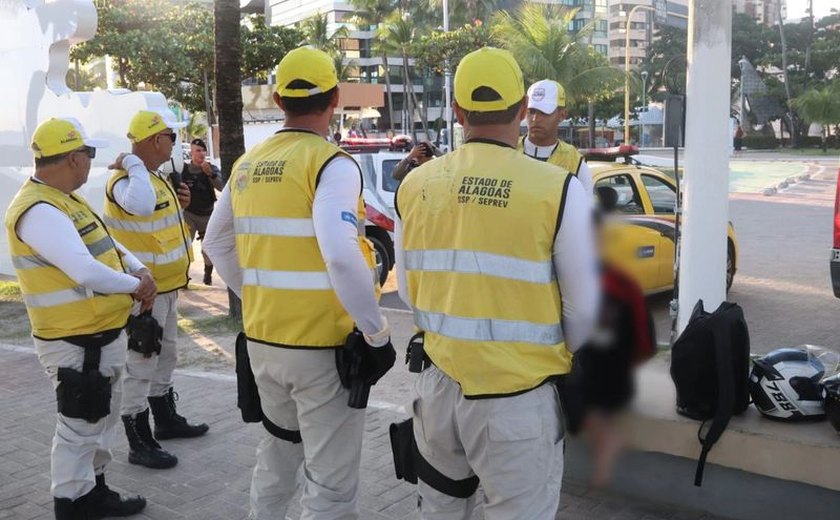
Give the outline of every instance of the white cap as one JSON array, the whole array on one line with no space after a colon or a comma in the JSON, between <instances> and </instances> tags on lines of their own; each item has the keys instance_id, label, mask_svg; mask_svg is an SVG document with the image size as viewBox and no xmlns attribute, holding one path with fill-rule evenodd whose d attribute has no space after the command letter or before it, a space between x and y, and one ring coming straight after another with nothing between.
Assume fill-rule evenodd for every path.
<instances>
[{"instance_id":1,"label":"white cap","mask_svg":"<svg viewBox=\"0 0 840 520\"><path fill-rule=\"evenodd\" d=\"M546 114L551 114L559 107L565 107L566 101L565 90L558 82L546 79L537 82L531 85L527 92L529 100L528 105L528 109L535 109Z\"/></svg>"}]
</instances>

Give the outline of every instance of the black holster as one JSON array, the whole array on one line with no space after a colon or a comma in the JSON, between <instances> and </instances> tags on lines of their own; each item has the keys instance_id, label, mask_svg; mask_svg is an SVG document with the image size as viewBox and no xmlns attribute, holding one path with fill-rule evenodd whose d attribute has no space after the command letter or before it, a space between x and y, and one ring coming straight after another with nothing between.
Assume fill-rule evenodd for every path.
<instances>
[{"instance_id":1,"label":"black holster","mask_svg":"<svg viewBox=\"0 0 840 520\"><path fill-rule=\"evenodd\" d=\"M149 310L136 316L130 317L127 325L128 341L128 349L140 353L146 358L150 357L161 352L163 330Z\"/></svg>"},{"instance_id":2,"label":"black holster","mask_svg":"<svg viewBox=\"0 0 840 520\"><path fill-rule=\"evenodd\" d=\"M336 366L342 386L349 390L348 406L357 409L366 409L371 386L364 371L365 355L367 345L361 332L355 329L348 337L343 347L336 349Z\"/></svg>"},{"instance_id":3,"label":"black holster","mask_svg":"<svg viewBox=\"0 0 840 520\"><path fill-rule=\"evenodd\" d=\"M241 332L236 338L235 351L235 357L237 384L237 405L241 412L243 421L247 423L260 422L263 420L263 416L260 397L254 374L250 362L247 346L247 339L245 333Z\"/></svg>"},{"instance_id":4,"label":"black holster","mask_svg":"<svg viewBox=\"0 0 840 520\"><path fill-rule=\"evenodd\" d=\"M406 353L406 364L408 364L408 370L412 373L420 373L432 364L430 358L425 354L424 345L424 332L422 331L417 333L410 338Z\"/></svg>"},{"instance_id":5,"label":"black holster","mask_svg":"<svg viewBox=\"0 0 840 520\"><path fill-rule=\"evenodd\" d=\"M474 494L480 482L477 475L458 480L451 479L438 471L420 454L417 447L413 429L413 419L409 419L400 423L392 423L389 428L389 433L397 478L415 484L420 480L440 492L452 497L466 499Z\"/></svg>"},{"instance_id":6,"label":"black holster","mask_svg":"<svg viewBox=\"0 0 840 520\"><path fill-rule=\"evenodd\" d=\"M84 349L83 369L79 371L68 367L60 367L57 372L58 384L56 391L58 413L66 417L86 420L90 423L95 423L110 414L111 388L110 378L102 375L99 371L101 355L101 346L97 345L79 347Z\"/></svg>"}]
</instances>

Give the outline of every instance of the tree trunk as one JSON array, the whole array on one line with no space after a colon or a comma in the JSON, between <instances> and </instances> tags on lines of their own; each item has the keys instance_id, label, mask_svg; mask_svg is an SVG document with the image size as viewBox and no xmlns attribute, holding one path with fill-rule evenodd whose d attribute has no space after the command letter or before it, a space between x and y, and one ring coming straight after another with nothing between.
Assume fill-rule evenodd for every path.
<instances>
[{"instance_id":1,"label":"tree trunk","mask_svg":"<svg viewBox=\"0 0 840 520\"><path fill-rule=\"evenodd\" d=\"M588 102L588 123L589 131L588 148L594 148L596 127L595 108L594 101L590 100Z\"/></svg>"},{"instance_id":2,"label":"tree trunk","mask_svg":"<svg viewBox=\"0 0 840 520\"><path fill-rule=\"evenodd\" d=\"M441 100L440 104L441 108L441 113L438 119L440 122L437 126L437 132L435 145L439 147L441 142L441 132L446 124L444 117L446 110L445 104L446 96L446 92L444 87L441 92ZM449 145L449 146L451 150L451 145ZM449 136L446 137L449 139Z\"/></svg>"},{"instance_id":3,"label":"tree trunk","mask_svg":"<svg viewBox=\"0 0 840 520\"><path fill-rule=\"evenodd\" d=\"M408 67L408 55L404 53L404 63L406 63L406 76L410 90L412 101L412 111L410 112L412 131L415 140L416 142L416 133L414 130L414 125L413 121L414 117L414 111L416 110L421 119L421 123L424 133L424 140L428 139L428 125L427 120L424 116L423 112L419 109L419 104L413 85Z\"/></svg>"},{"instance_id":4,"label":"tree trunk","mask_svg":"<svg viewBox=\"0 0 840 520\"><path fill-rule=\"evenodd\" d=\"M219 128L219 141L222 175L229 179L234 162L244 153L244 138L242 118L243 105L241 91L241 76L240 4L238 0L215 0L214 10L215 20L215 70L217 102L217 113ZM241 302L232 291L228 290L229 300L229 314L231 318L241 319Z\"/></svg>"},{"instance_id":5,"label":"tree trunk","mask_svg":"<svg viewBox=\"0 0 840 520\"><path fill-rule=\"evenodd\" d=\"M412 102L413 98L413 89L408 67L408 55L404 52L402 53L403 65L404 91L404 110L407 116L407 124L409 127L410 134L415 142L417 142L414 121L413 106ZM405 130L404 128L404 133L408 134Z\"/></svg>"},{"instance_id":6,"label":"tree trunk","mask_svg":"<svg viewBox=\"0 0 840 520\"><path fill-rule=\"evenodd\" d=\"M390 71L388 63L387 53L384 53L382 57L383 61L383 68L385 76L386 92L388 102L389 120L388 128L393 132L394 124L394 119L393 98L390 77Z\"/></svg>"}]
</instances>

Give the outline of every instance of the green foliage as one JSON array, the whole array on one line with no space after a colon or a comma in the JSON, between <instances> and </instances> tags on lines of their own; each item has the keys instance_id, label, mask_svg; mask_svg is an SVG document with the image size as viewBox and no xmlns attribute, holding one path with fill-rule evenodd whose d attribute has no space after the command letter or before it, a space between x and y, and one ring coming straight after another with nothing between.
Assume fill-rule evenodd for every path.
<instances>
[{"instance_id":1,"label":"green foliage","mask_svg":"<svg viewBox=\"0 0 840 520\"><path fill-rule=\"evenodd\" d=\"M760 134L746 134L743 139L743 144L747 149L760 150L776 149L778 146L778 141L774 135Z\"/></svg>"},{"instance_id":2,"label":"green foliage","mask_svg":"<svg viewBox=\"0 0 840 520\"><path fill-rule=\"evenodd\" d=\"M811 89L791 101L792 108L796 110L800 117L809 123L815 123L821 125L821 138L823 149L827 146L826 139L830 125L840 125L840 80L836 80L822 89Z\"/></svg>"},{"instance_id":3,"label":"green foliage","mask_svg":"<svg viewBox=\"0 0 840 520\"><path fill-rule=\"evenodd\" d=\"M214 79L214 32L213 11L201 4L192 1L181 5L170 0L102 0L97 3L98 17L98 29L95 38L72 47L71 58L85 62L108 55L114 59L119 85L132 90L156 90L193 112L205 110L204 89L205 73L212 86ZM276 65L286 52L299 45L303 38L300 32L292 28L266 26L263 16L251 16L241 30L242 58L242 76L264 79L270 69Z\"/></svg>"},{"instance_id":4,"label":"green foliage","mask_svg":"<svg viewBox=\"0 0 840 520\"><path fill-rule=\"evenodd\" d=\"M289 51L301 45L304 39L304 35L298 28L266 25L264 15L252 15L244 21L241 28L242 54L242 77L266 80L270 72Z\"/></svg>"},{"instance_id":5,"label":"green foliage","mask_svg":"<svg viewBox=\"0 0 840 520\"><path fill-rule=\"evenodd\" d=\"M22 302L22 297L19 285L18 283L9 281L0 281L0 302Z\"/></svg>"},{"instance_id":6,"label":"green foliage","mask_svg":"<svg viewBox=\"0 0 840 520\"><path fill-rule=\"evenodd\" d=\"M459 62L466 54L485 46L497 46L498 44L491 31L484 24L476 23L461 26L447 33L440 30L436 30L422 36L411 45L410 53L414 57L419 68L441 76L444 72L445 60L449 60L452 72L456 69Z\"/></svg>"},{"instance_id":7,"label":"green foliage","mask_svg":"<svg viewBox=\"0 0 840 520\"><path fill-rule=\"evenodd\" d=\"M319 12L301 22L299 27L304 36L304 43L321 50L333 56L339 55L340 51L338 40L349 37L349 32L346 27L340 27L335 32L329 33L329 21L327 15Z\"/></svg>"}]
</instances>

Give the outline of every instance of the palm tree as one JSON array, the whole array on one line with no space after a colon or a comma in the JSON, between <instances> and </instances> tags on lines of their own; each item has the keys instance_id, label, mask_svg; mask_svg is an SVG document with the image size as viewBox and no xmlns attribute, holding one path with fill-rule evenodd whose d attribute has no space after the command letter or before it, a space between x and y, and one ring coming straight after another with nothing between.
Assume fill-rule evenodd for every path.
<instances>
[{"instance_id":1,"label":"palm tree","mask_svg":"<svg viewBox=\"0 0 840 520\"><path fill-rule=\"evenodd\" d=\"M329 27L329 23L327 15L319 12L306 19L301 22L300 27L304 34L304 43L321 50L333 56L341 53L340 47L338 41L349 37L349 32L346 27L341 27L330 34Z\"/></svg>"},{"instance_id":2,"label":"palm tree","mask_svg":"<svg viewBox=\"0 0 840 520\"><path fill-rule=\"evenodd\" d=\"M499 0L451 0L449 3L450 15L450 24L452 27L472 23L476 20L484 20L490 17L499 7ZM427 10L434 14L441 13L442 9L443 0L427 0L428 5Z\"/></svg>"},{"instance_id":3,"label":"palm tree","mask_svg":"<svg viewBox=\"0 0 840 520\"><path fill-rule=\"evenodd\" d=\"M394 13L380 29L380 39L390 48L397 49L402 57L403 69L405 106L407 107L408 120L412 135L416 139L416 132L414 128L414 110L419 106L413 86L409 65L409 55L412 44L417 37L414 25L408 16ZM428 123L420 110L422 124L425 135L428 136Z\"/></svg>"},{"instance_id":4,"label":"palm tree","mask_svg":"<svg viewBox=\"0 0 840 520\"><path fill-rule=\"evenodd\" d=\"M373 27L379 28L386 18L394 12L396 6L393 0L351 0L351 4L356 9L353 20L359 30L368 30ZM393 106L393 98L388 61L389 48L378 38L373 41L373 54L381 57L385 81L389 115L389 130L393 130L394 113Z\"/></svg>"},{"instance_id":5,"label":"palm tree","mask_svg":"<svg viewBox=\"0 0 840 520\"><path fill-rule=\"evenodd\" d=\"M568 101L585 101L611 95L623 80L624 75L589 51L589 35L594 29L593 21L575 33L570 33L568 29L578 10L549 4L539 4L525 3L514 15L502 10L495 17L494 31L498 40L513 54L523 71L526 81L532 82L548 78L560 82L565 88Z\"/></svg>"},{"instance_id":6,"label":"palm tree","mask_svg":"<svg viewBox=\"0 0 840 520\"><path fill-rule=\"evenodd\" d=\"M824 153L828 147L826 141L829 126L840 124L840 80L834 84L820 90L814 89L808 91L796 99L792 100L791 105L806 122L821 124L821 146Z\"/></svg>"},{"instance_id":7,"label":"palm tree","mask_svg":"<svg viewBox=\"0 0 840 520\"><path fill-rule=\"evenodd\" d=\"M782 50L782 63L784 83L787 102L787 112L791 142L791 147L795 148L797 146L796 125L791 111L792 103L790 84L788 73L787 48L787 43L782 14L782 2L776 2L777 14L779 21L779 27Z\"/></svg>"},{"instance_id":8,"label":"palm tree","mask_svg":"<svg viewBox=\"0 0 840 520\"><path fill-rule=\"evenodd\" d=\"M245 151L242 117L243 107L241 91L241 51L240 28L240 5L238 0L216 0L214 5L216 102L219 127L219 140L222 176L228 180L234 163ZM229 313L232 318L241 319L241 302L232 291L228 290L229 302Z\"/></svg>"}]
</instances>

